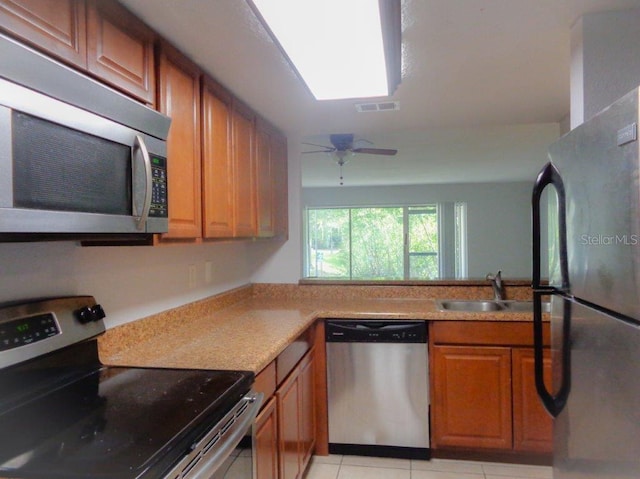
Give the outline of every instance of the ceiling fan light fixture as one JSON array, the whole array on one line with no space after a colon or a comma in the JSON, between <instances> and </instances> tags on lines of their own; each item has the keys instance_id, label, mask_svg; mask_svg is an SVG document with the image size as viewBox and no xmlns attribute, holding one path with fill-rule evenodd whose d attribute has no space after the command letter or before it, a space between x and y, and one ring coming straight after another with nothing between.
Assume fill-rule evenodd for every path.
<instances>
[{"instance_id":1,"label":"ceiling fan light fixture","mask_svg":"<svg viewBox=\"0 0 640 479\"><path fill-rule=\"evenodd\" d=\"M400 0L247 0L247 1L299 76L317 100L324 100L388 96L394 91L400 80Z\"/></svg>"}]
</instances>

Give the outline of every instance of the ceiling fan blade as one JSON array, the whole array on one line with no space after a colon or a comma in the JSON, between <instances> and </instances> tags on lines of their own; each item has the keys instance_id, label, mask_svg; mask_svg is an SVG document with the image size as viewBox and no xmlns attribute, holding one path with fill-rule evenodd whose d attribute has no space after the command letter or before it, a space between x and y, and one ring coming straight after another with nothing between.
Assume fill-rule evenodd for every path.
<instances>
[{"instance_id":1,"label":"ceiling fan blade","mask_svg":"<svg viewBox=\"0 0 640 479\"><path fill-rule=\"evenodd\" d=\"M307 151L303 151L302 154L317 153L331 153L335 151L335 149L327 149L325 150L319 150Z\"/></svg>"},{"instance_id":2,"label":"ceiling fan blade","mask_svg":"<svg viewBox=\"0 0 640 479\"><path fill-rule=\"evenodd\" d=\"M303 145L313 146L326 149L329 151L334 151L335 149L336 148L324 145L316 144L312 143L302 142Z\"/></svg>"},{"instance_id":3,"label":"ceiling fan blade","mask_svg":"<svg viewBox=\"0 0 640 479\"><path fill-rule=\"evenodd\" d=\"M368 148L356 148L352 150L355 153L363 153L367 154L380 155L393 156L397 154L397 149L390 149Z\"/></svg>"}]
</instances>

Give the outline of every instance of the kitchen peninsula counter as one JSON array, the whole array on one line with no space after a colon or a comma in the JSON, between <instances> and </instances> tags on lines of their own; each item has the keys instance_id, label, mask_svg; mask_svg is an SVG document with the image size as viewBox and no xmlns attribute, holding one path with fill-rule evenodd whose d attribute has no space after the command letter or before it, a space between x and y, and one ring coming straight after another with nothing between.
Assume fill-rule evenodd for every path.
<instances>
[{"instance_id":1,"label":"kitchen peninsula counter","mask_svg":"<svg viewBox=\"0 0 640 479\"><path fill-rule=\"evenodd\" d=\"M257 373L263 369L316 320L323 318L388 319L407 320L448 320L528 322L532 319L531 313L495 312L486 313L446 312L437 310L434 298L415 296L412 290L403 290L404 297L351 297L347 294L328 291L307 290L301 293L291 285L281 286L244 287L162 313L110 329L99 339L100 357L104 364L180 368L248 370ZM468 295L452 290L440 291L440 298L468 299L487 296L478 296L478 290L465 290ZM361 296L360 291L354 291L357 296Z\"/></svg>"}]
</instances>

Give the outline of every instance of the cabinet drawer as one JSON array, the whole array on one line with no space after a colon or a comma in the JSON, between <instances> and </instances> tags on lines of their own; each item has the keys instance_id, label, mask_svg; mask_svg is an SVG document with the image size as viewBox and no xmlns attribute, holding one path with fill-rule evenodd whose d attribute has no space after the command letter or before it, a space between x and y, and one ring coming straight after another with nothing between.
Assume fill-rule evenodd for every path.
<instances>
[{"instance_id":1,"label":"cabinet drawer","mask_svg":"<svg viewBox=\"0 0 640 479\"><path fill-rule=\"evenodd\" d=\"M435 344L482 345L527 346L533 346L533 322L470 321L433 321L431 325L431 340ZM548 345L550 336L549 323L544 323L543 328L544 345Z\"/></svg>"},{"instance_id":2,"label":"cabinet drawer","mask_svg":"<svg viewBox=\"0 0 640 479\"><path fill-rule=\"evenodd\" d=\"M313 345L315 326L311 326L283 351L276 359L276 376L277 384L280 385L284 379L288 376L295 366L305 354Z\"/></svg>"},{"instance_id":3,"label":"cabinet drawer","mask_svg":"<svg viewBox=\"0 0 640 479\"><path fill-rule=\"evenodd\" d=\"M253 388L254 392L260 392L264 394L264 403L266 403L271 396L275 393L276 387L276 364L274 360L270 364L257 374L255 380Z\"/></svg>"}]
</instances>

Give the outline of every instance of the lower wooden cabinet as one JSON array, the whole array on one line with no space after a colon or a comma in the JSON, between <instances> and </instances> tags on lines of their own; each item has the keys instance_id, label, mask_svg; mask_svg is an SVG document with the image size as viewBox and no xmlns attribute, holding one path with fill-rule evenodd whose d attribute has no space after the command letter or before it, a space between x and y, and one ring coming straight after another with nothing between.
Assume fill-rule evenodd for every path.
<instances>
[{"instance_id":1,"label":"lower wooden cabinet","mask_svg":"<svg viewBox=\"0 0 640 479\"><path fill-rule=\"evenodd\" d=\"M310 350L276 392L278 415L279 431L280 479L298 479L302 477L312 453L315 442L315 438L313 386L313 350Z\"/></svg>"},{"instance_id":2,"label":"lower wooden cabinet","mask_svg":"<svg viewBox=\"0 0 640 479\"><path fill-rule=\"evenodd\" d=\"M255 460L254 464L256 470L255 477L261 479L278 479L279 475L278 448L278 417L276 403L276 398L272 397L264 406L256 419L254 428Z\"/></svg>"},{"instance_id":3,"label":"lower wooden cabinet","mask_svg":"<svg viewBox=\"0 0 640 479\"><path fill-rule=\"evenodd\" d=\"M434 429L433 434L436 446L451 446L473 448L487 448L506 449L512 447L511 348L501 347L446 346L435 346L434 351L433 375L436 387L433 420Z\"/></svg>"},{"instance_id":4,"label":"lower wooden cabinet","mask_svg":"<svg viewBox=\"0 0 640 479\"><path fill-rule=\"evenodd\" d=\"M291 364L291 369L269 400L265 398L266 402L256 420L254 428L255 444L255 479L302 479L315 447L315 403L314 378L315 370L314 351L313 347L296 363ZM275 389L276 379L274 362L256 377L255 389L263 393ZM280 362L285 363L289 356Z\"/></svg>"},{"instance_id":5,"label":"lower wooden cabinet","mask_svg":"<svg viewBox=\"0 0 640 479\"><path fill-rule=\"evenodd\" d=\"M552 434L553 422L542 406L535 389L532 329L531 323L467 322L434 323L431 330L432 366L432 448L457 448L525 453L549 453L552 449ZM549 351L545 348L544 355L545 382L550 389L551 375L551 363ZM545 340L548 345L549 329L545 328Z\"/></svg>"},{"instance_id":6,"label":"lower wooden cabinet","mask_svg":"<svg viewBox=\"0 0 640 479\"><path fill-rule=\"evenodd\" d=\"M306 467L310 460L314 450L316 438L315 409L314 374L315 363L314 354L314 349L307 354L300 364L299 380L300 382L300 400L299 404L300 430L299 438L300 448L300 476L304 473Z\"/></svg>"},{"instance_id":7,"label":"lower wooden cabinet","mask_svg":"<svg viewBox=\"0 0 640 479\"><path fill-rule=\"evenodd\" d=\"M513 421L514 450L518 451L551 453L552 449L553 421L542 405L537 393L534 381L534 353L532 348L513 348L512 353ZM549 350L544 350L544 378L547 389L551 391L551 359Z\"/></svg>"}]
</instances>

